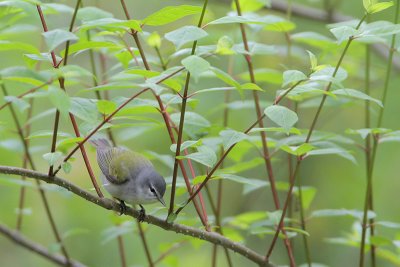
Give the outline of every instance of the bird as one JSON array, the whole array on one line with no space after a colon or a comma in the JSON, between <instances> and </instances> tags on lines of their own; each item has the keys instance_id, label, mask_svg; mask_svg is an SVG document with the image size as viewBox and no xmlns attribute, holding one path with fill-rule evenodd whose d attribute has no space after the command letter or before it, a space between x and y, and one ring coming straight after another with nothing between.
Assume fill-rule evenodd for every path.
<instances>
[{"instance_id":1,"label":"bird","mask_svg":"<svg viewBox=\"0 0 400 267\"><path fill-rule=\"evenodd\" d=\"M139 205L141 209L138 218L140 222L144 220L146 215L145 210L142 204L146 204L153 203L158 201L165 206L165 202L163 198L166 188L166 183L164 179L155 169L150 160L138 153L122 147L113 147L107 139L100 138L89 141L96 148L97 160L100 169L102 173L101 177L103 186L109 194L120 201L121 209L121 216L126 210L125 202L132 205Z\"/></svg>"}]
</instances>

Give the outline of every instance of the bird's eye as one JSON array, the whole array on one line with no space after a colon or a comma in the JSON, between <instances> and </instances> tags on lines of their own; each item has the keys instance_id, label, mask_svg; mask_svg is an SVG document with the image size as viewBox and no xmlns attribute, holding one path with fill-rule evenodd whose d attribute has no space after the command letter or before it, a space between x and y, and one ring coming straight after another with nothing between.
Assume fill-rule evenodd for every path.
<instances>
[{"instance_id":1,"label":"bird's eye","mask_svg":"<svg viewBox=\"0 0 400 267\"><path fill-rule=\"evenodd\" d=\"M150 187L150 191L153 193L155 193L155 189L152 187Z\"/></svg>"}]
</instances>

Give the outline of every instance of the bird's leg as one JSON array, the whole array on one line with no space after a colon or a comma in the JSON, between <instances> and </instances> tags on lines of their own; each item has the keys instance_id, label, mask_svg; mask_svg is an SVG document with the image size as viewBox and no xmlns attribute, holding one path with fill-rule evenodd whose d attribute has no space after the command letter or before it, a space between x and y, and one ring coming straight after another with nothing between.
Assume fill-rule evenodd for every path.
<instances>
[{"instance_id":1,"label":"bird's leg","mask_svg":"<svg viewBox=\"0 0 400 267\"><path fill-rule=\"evenodd\" d=\"M139 222L143 222L146 216L145 210L143 206L139 204L140 208L141 208L139 212L138 220Z\"/></svg>"},{"instance_id":2,"label":"bird's leg","mask_svg":"<svg viewBox=\"0 0 400 267\"><path fill-rule=\"evenodd\" d=\"M118 215L121 215L125 213L127 209L127 207L124 201L119 199L118 199L120 202L120 214Z\"/></svg>"}]
</instances>

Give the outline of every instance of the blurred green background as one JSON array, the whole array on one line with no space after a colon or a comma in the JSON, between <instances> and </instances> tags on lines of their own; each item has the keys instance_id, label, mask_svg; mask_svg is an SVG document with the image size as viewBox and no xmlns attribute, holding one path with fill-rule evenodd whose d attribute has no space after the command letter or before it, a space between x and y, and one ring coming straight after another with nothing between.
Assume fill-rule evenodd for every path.
<instances>
[{"instance_id":1,"label":"blurred green background","mask_svg":"<svg viewBox=\"0 0 400 267\"><path fill-rule=\"evenodd\" d=\"M119 257L116 238L108 241L106 231L113 227L113 221L122 221L125 228L134 230L124 234L125 247L129 266L146 266L144 251L138 236L136 222L115 215L53 186L45 185L59 231L67 236L64 243L72 257L90 266L119 266ZM302 184L316 188L317 192L309 211L321 209L363 209L366 180L364 152L356 146L349 146L357 160L357 164L335 156L325 156L307 159L302 166L300 174ZM359 250L355 246L351 248L325 242L326 238L342 236L351 232L354 219L347 217L315 218L308 221L307 230L310 234L309 240L313 261L323 263L329 266L356 266ZM374 174L374 204L379 220L400 222L400 207L397 203L400 185L399 172L399 145L396 141L379 145ZM223 218L233 216L244 212L274 209L269 188L256 191L241 198L242 186L227 181L223 196ZM54 239L36 189L29 180L27 195L26 206L29 214L24 217L22 232L30 238L56 251ZM355 129L364 128L364 105L360 100L340 107L325 107L317 125L318 130L343 134L347 128ZM154 151L160 154L172 154L169 149L170 141L162 124L141 135L133 136L126 129L116 130L117 139L125 146L140 152ZM5 109L0 111L1 124L0 141L0 165L22 166L22 147L18 140L9 111ZM212 245L202 242L185 241L184 245L158 266L211 266ZM0 266L54 266L48 261L0 236ZM18 204L19 192L18 178L0 175L0 222L13 228L16 223L16 208ZM343 64L350 77L345 82L348 87L363 90L364 60L365 46L353 43ZM221 128L223 93L201 94L196 110L218 127L210 132L216 135ZM399 123L398 119L400 92L398 88L399 81L398 71L393 71L382 127L397 130ZM159 256L163 247L186 238L171 232L167 232L157 227L145 224L146 234L154 259ZM167 5L178 5L182 4L201 5L201 1L137 1L126 1L134 19L141 19ZM279 70L292 69L307 70L308 60L296 57L292 60L277 55L254 58L256 68L266 67ZM385 61L373 54L371 90L373 96L380 98L385 72ZM61 176L84 188L93 190L81 157L77 155L71 174ZM242 110L231 110L229 116L229 128L243 130L255 120L253 108ZM48 166L41 155L50 150L50 138L40 138L30 141L38 171L47 172ZM210 35L204 43L215 43L223 35L228 35L238 43L241 39L238 27L220 25L206 29ZM314 31L332 37L324 23L293 16L293 20L297 26L293 32ZM34 12L23 19L37 27L38 31L22 36L16 35L11 38L41 47L40 21ZM362 1L332 1L336 10L359 19L363 13ZM286 45L283 34L273 33L253 34L249 31L249 39L268 44ZM25 64L20 51L1 52L0 68L6 68ZM247 245L263 255L269 245L270 236L260 238L243 232ZM225 1L210 1L207 21L224 16L230 9L230 4ZM118 1L84 1L85 6L93 5L113 13L116 18L124 17ZM313 49L321 64L336 64L342 48L338 48L325 54ZM315 113L315 108L300 108L298 128L308 128ZM287 167L280 154L273 165L278 181L287 181ZM48 15L47 21L49 28L66 27L70 20L69 16ZM160 34L184 25L197 23L197 16L193 16L157 29ZM276 263L287 264L287 255L280 240L271 260ZM305 262L302 240L299 235L293 241L296 260L299 264ZM53 114L32 124L32 132L51 128L53 121ZM234 74L239 74L247 71L244 59L238 55L231 59ZM245 177L264 179L265 170L263 165L240 174ZM262 95L264 101L271 101L280 85L262 84L267 93ZM70 58L71 63L90 69L87 54ZM31 87L11 82L6 85L15 96ZM218 57L210 59L211 65L227 69L229 59ZM153 160L155 165L165 177L172 177L172 170L159 161ZM316 8L323 8L325 1L313 0L292 1ZM394 8L373 16L373 20L392 20ZM251 262L231 252L235 266L250 266ZM379 234L392 238L399 234L394 229L378 228ZM35 115L47 108L45 99L34 103ZM97 177L99 173L93 150L88 144L89 155ZM162 217L166 217L166 209L158 210L156 203L147 209ZM204 79L200 84L192 85L191 90L212 86L210 80ZM73 133L69 120L62 118L61 130ZM194 210L192 206L186 209L182 219L194 217ZM219 249L218 266L227 266L223 252ZM174 52L172 45L167 44L161 53L168 55ZM130 96L130 91L111 91L111 96L121 95ZM70 96L83 88L78 85L67 89ZM396 266L388 261L378 259L379 266ZM249 160L258 154L252 152L245 155L245 160ZM72 6L76 1L56 1ZM259 14L284 14L264 10ZM240 95L232 94L231 100L240 100ZM150 115L161 122L161 116L156 114ZM107 64L110 69L115 62L111 59ZM361 138L350 136L359 143L363 142ZM25 119L26 113L18 113L21 119ZM216 187L216 182L210 182L213 191ZM155 54L151 49L146 48L146 53ZM378 109L374 108L372 116L376 116ZM280 198L282 203L285 196L281 191ZM169 187L165 199L169 201ZM183 201L186 196L180 196L178 200ZM252 99L249 93L246 99ZM132 46L132 40L127 38Z\"/></svg>"}]
</instances>

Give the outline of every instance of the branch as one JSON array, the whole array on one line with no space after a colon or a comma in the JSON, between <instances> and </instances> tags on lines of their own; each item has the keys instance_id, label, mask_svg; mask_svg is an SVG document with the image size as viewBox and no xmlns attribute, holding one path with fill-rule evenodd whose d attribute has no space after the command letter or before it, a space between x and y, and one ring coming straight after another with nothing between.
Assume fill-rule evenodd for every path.
<instances>
[{"instance_id":1,"label":"branch","mask_svg":"<svg viewBox=\"0 0 400 267\"><path fill-rule=\"evenodd\" d=\"M275 265L266 262L264 257L249 248L231 240L214 232L209 232L180 224L173 223L169 224L163 219L149 215L147 215L144 221L157 226L165 230L174 232L200 239L219 245L238 253L261 266L270 267L275 267ZM120 204L114 201L106 198L100 198L65 180L55 176L49 176L46 174L35 171L15 167L5 166L0 166L0 173L11 175L25 176L60 186L90 202L109 210L120 212ZM124 214L125 214L134 218L138 218L140 212L128 207Z\"/></svg>"},{"instance_id":2,"label":"branch","mask_svg":"<svg viewBox=\"0 0 400 267\"><path fill-rule=\"evenodd\" d=\"M0 224L0 232L6 237L18 244L40 255L57 264L61 266L81 267L86 266L78 261L71 260L67 260L65 257L58 254L51 254L48 249L28 239L22 235L18 232L10 229L4 225Z\"/></svg>"}]
</instances>

